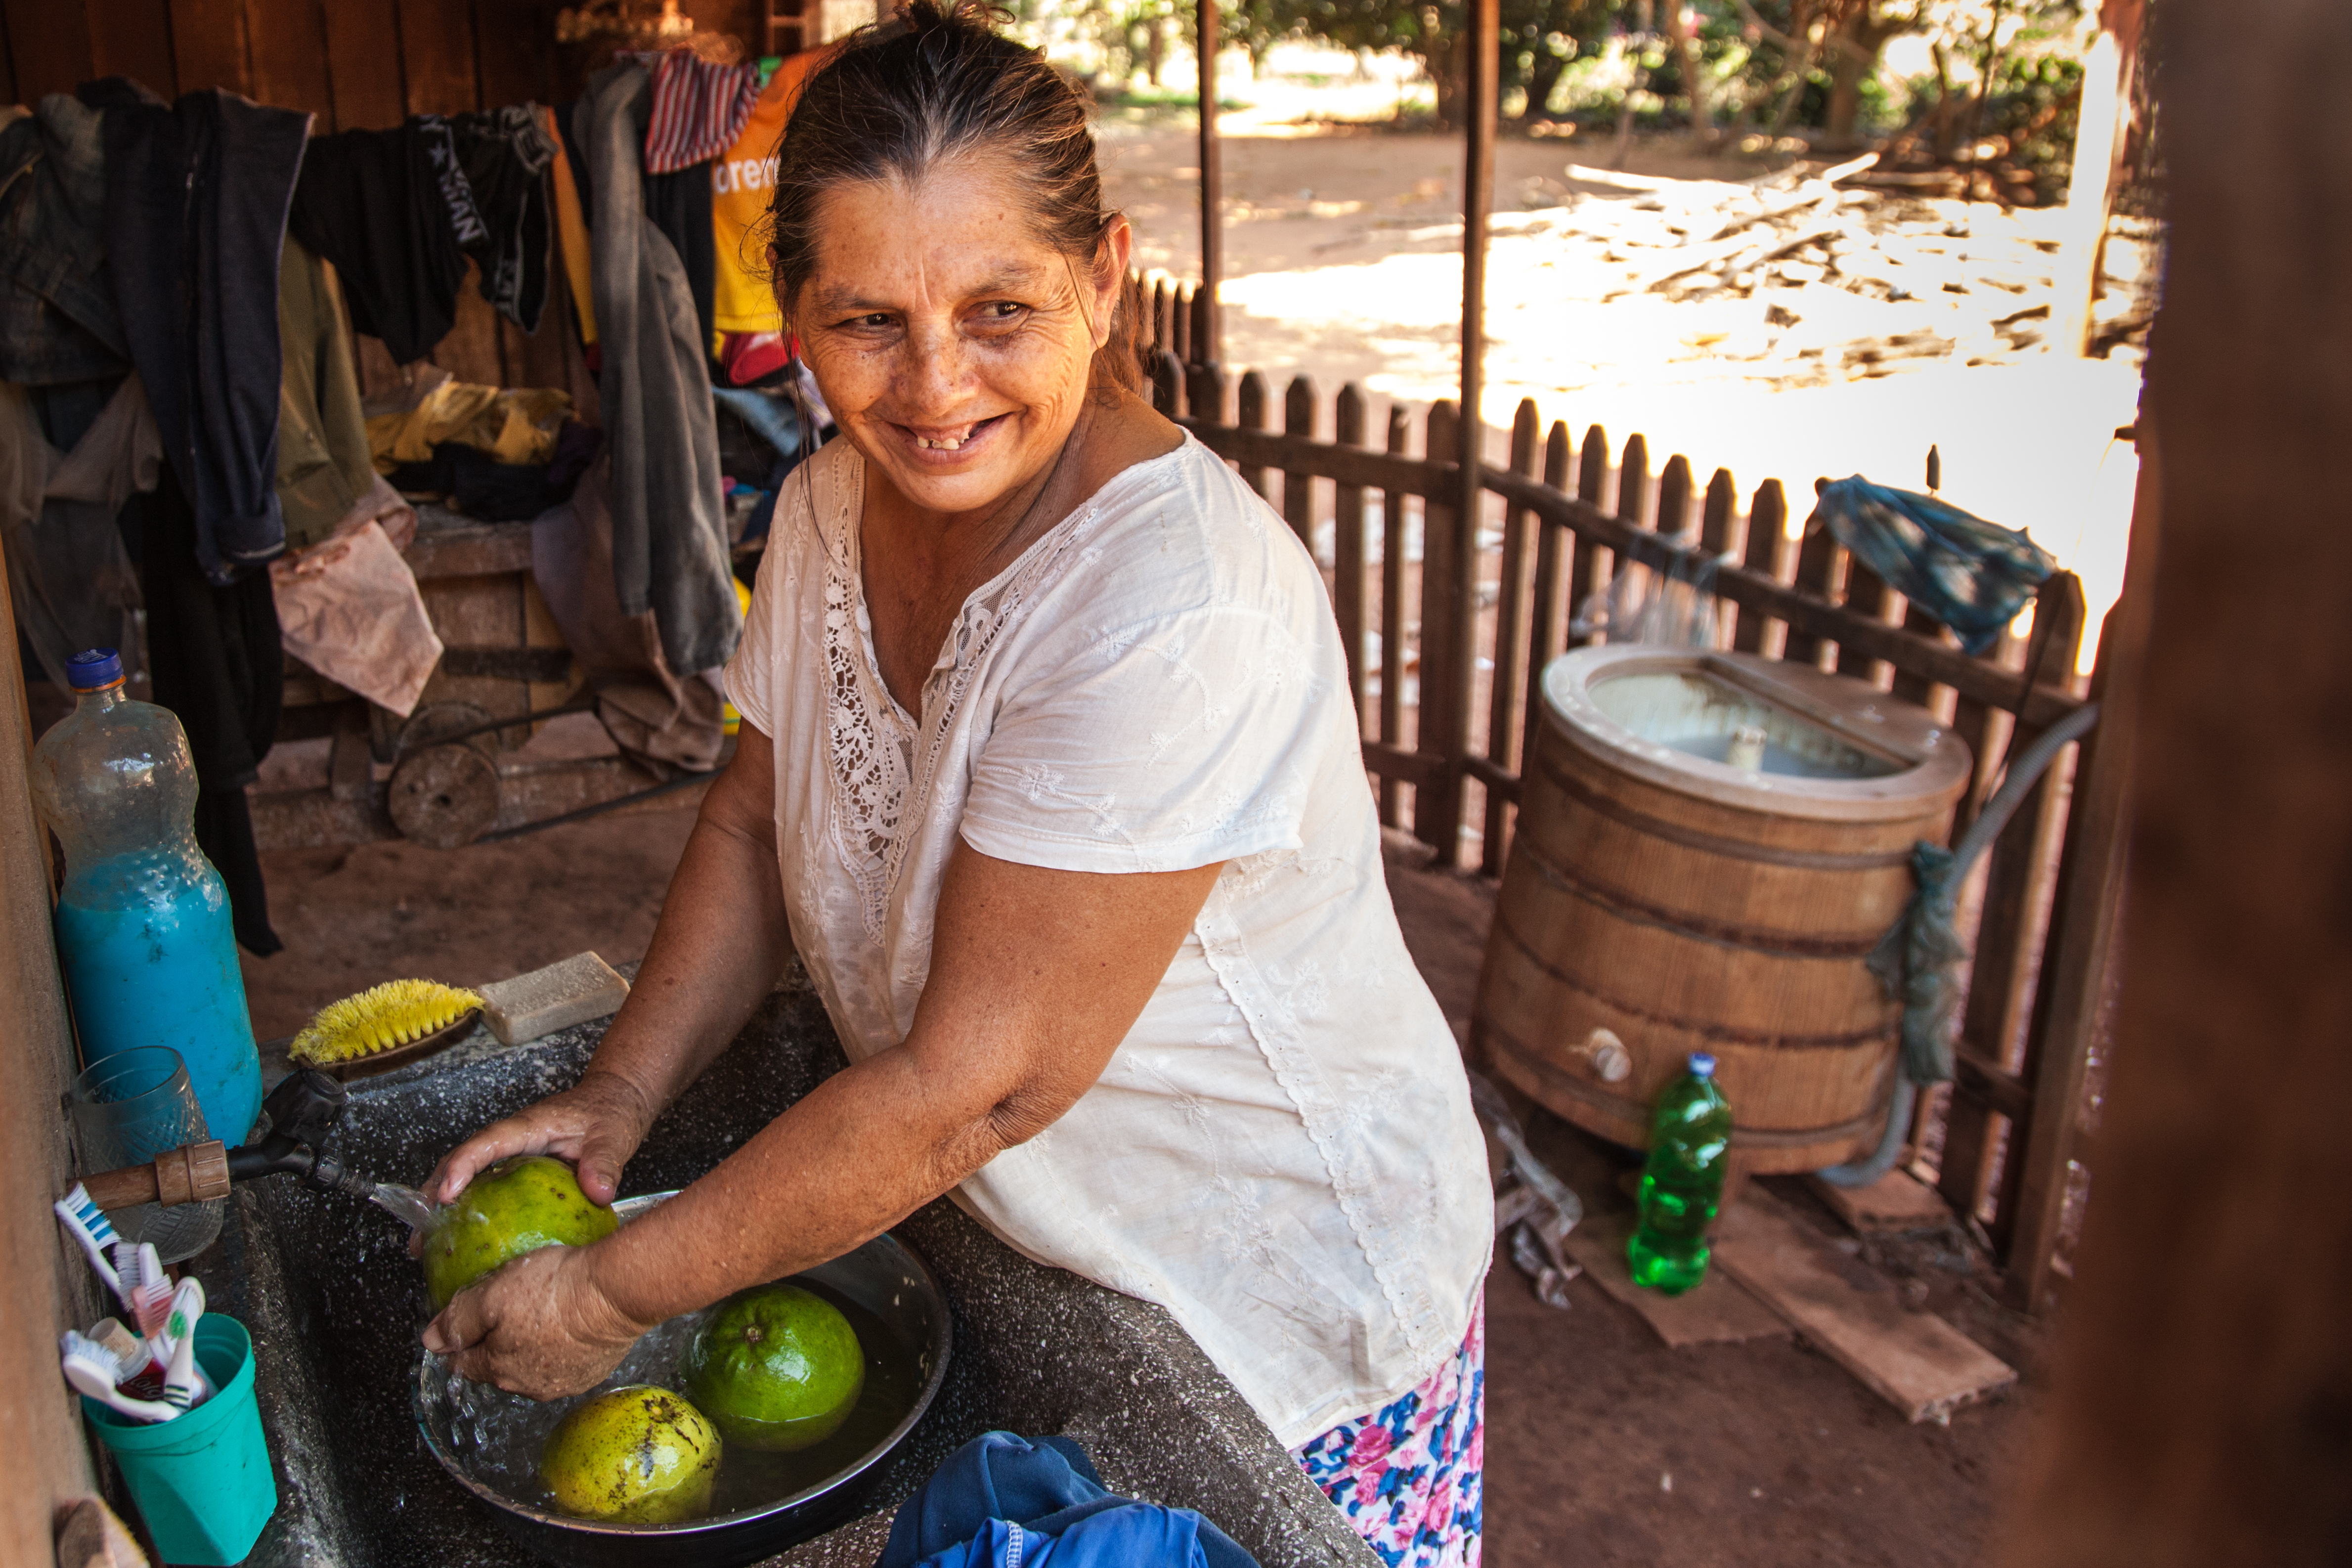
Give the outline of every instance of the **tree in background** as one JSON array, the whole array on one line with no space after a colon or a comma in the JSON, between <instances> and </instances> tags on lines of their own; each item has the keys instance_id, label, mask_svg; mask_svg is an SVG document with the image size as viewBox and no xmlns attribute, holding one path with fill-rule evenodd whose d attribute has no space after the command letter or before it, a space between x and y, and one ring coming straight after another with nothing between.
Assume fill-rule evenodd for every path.
<instances>
[{"instance_id":1,"label":"tree in background","mask_svg":"<svg viewBox=\"0 0 2352 1568\"><path fill-rule=\"evenodd\" d=\"M1252 53L1284 37L1310 36L1352 50L1399 49L1419 59L1436 88L1438 119L1450 127L1458 125L1465 62L1457 56L1466 20L1463 3L1429 4L1415 0L1244 0L1225 11L1238 44L1255 38ZM1525 92L1520 118L1539 118L1570 63L1603 39L1622 0L1500 0L1499 87L1506 98Z\"/></svg>"},{"instance_id":2,"label":"tree in background","mask_svg":"<svg viewBox=\"0 0 2352 1568\"><path fill-rule=\"evenodd\" d=\"M2063 45L2083 18L2084 0L1501 0L1499 89L1518 120L1546 120L1570 72L1611 52L1632 65L1633 89L1609 94L1607 112L1630 132L1639 100L1681 117L1703 145L1754 129L1777 136L1802 128L1825 153L1859 146L1869 120L1886 129L1907 111L1906 134L1925 127L1940 156L1999 135L2021 147L2070 141L2073 66ZM1458 128L1465 19L1464 0L1222 0L1223 37L1259 65L1274 43L1308 37L1356 52L1401 51L1417 59L1434 86L1439 121ZM1116 78L1150 71L1167 53L1195 48L1194 0L1017 0L1031 21L1052 14L1097 44ZM1891 86L1883 80L1883 55L1890 41L1913 33L1932 39L1936 75Z\"/></svg>"}]
</instances>

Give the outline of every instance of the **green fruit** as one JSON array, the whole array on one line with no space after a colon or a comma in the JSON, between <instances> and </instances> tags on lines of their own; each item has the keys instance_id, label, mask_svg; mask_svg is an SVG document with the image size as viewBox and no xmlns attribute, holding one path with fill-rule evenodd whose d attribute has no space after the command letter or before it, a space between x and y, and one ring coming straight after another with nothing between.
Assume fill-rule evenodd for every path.
<instances>
[{"instance_id":1,"label":"green fruit","mask_svg":"<svg viewBox=\"0 0 2352 1568\"><path fill-rule=\"evenodd\" d=\"M739 1293L718 1307L698 1330L684 1359L684 1387L731 1442L760 1451L790 1451L807 1447L831 1436L846 1419L863 1389L865 1353L851 1325L835 1307L803 1288L773 1282Z\"/></svg>"},{"instance_id":2,"label":"green fruit","mask_svg":"<svg viewBox=\"0 0 2352 1568\"><path fill-rule=\"evenodd\" d=\"M438 1210L424 1246L423 1265L436 1312L469 1284L513 1258L551 1245L584 1246L614 1232L619 1222L610 1208L595 1205L582 1192L571 1165L546 1155L524 1155L502 1160L476 1176L456 1202Z\"/></svg>"},{"instance_id":3,"label":"green fruit","mask_svg":"<svg viewBox=\"0 0 2352 1568\"><path fill-rule=\"evenodd\" d=\"M720 1435L706 1416L676 1393L652 1385L630 1385L593 1397L566 1415L548 1437L538 1469L559 1510L576 1517L622 1523L668 1524L700 1517L708 1511L723 1448Z\"/></svg>"}]
</instances>

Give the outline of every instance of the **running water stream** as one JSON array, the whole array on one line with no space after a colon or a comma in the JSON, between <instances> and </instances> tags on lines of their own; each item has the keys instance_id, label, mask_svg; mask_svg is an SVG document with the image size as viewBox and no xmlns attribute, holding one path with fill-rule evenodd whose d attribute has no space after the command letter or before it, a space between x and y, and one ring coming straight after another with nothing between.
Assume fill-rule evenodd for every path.
<instances>
[{"instance_id":1,"label":"running water stream","mask_svg":"<svg viewBox=\"0 0 2352 1568\"><path fill-rule=\"evenodd\" d=\"M374 1204L404 1221L414 1231L423 1230L429 1223L434 1212L434 1205L417 1189L395 1184L375 1183L368 1195Z\"/></svg>"}]
</instances>

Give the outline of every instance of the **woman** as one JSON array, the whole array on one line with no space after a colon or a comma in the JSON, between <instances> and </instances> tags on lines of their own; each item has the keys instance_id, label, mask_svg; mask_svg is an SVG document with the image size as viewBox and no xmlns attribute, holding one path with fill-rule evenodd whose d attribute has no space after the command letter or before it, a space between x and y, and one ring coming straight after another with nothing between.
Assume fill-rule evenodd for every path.
<instances>
[{"instance_id":1,"label":"woman","mask_svg":"<svg viewBox=\"0 0 2352 1568\"><path fill-rule=\"evenodd\" d=\"M543 1398L592 1387L651 1324L843 1254L944 1192L1024 1254L1167 1307L1389 1561L1475 1561L1482 1283L1492 1230L1485 1154L1451 1034L1403 946L1389 900L1337 629L1314 564L1291 533L1219 460L1136 397L1133 351L1114 322L1133 240L1125 218L1104 213L1084 103L1038 56L992 33L983 14L917 3L898 29L861 38L811 79L782 141L772 221L778 293L840 432L786 487L729 689L744 721L737 754L707 797L633 993L577 1086L473 1137L434 1176L443 1202L493 1160L531 1150L572 1158L591 1197L606 1203L652 1120L734 1037L797 950L853 1062L667 1205L592 1247L530 1254L457 1298L425 1333L464 1375Z\"/></svg>"}]
</instances>

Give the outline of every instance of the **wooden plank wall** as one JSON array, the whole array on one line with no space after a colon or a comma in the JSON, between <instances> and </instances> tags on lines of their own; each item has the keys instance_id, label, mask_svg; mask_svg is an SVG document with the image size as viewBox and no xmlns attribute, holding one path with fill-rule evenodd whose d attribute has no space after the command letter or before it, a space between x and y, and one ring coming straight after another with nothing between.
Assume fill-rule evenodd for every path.
<instances>
[{"instance_id":1,"label":"wooden plank wall","mask_svg":"<svg viewBox=\"0 0 2352 1568\"><path fill-rule=\"evenodd\" d=\"M214 86L315 115L314 132L391 128L413 113L456 113L527 101L558 103L577 97L591 60L586 46L558 46L553 34L560 0L0 0L0 93L28 104L97 76L131 75L166 99ZM460 292L457 325L430 360L462 380L509 385L567 385L560 336L545 323L533 340L501 323L470 281ZM688 0L683 7L701 28L755 41L755 0ZM370 395L390 389L399 374L379 344L362 340L362 385Z\"/></svg>"}]
</instances>

